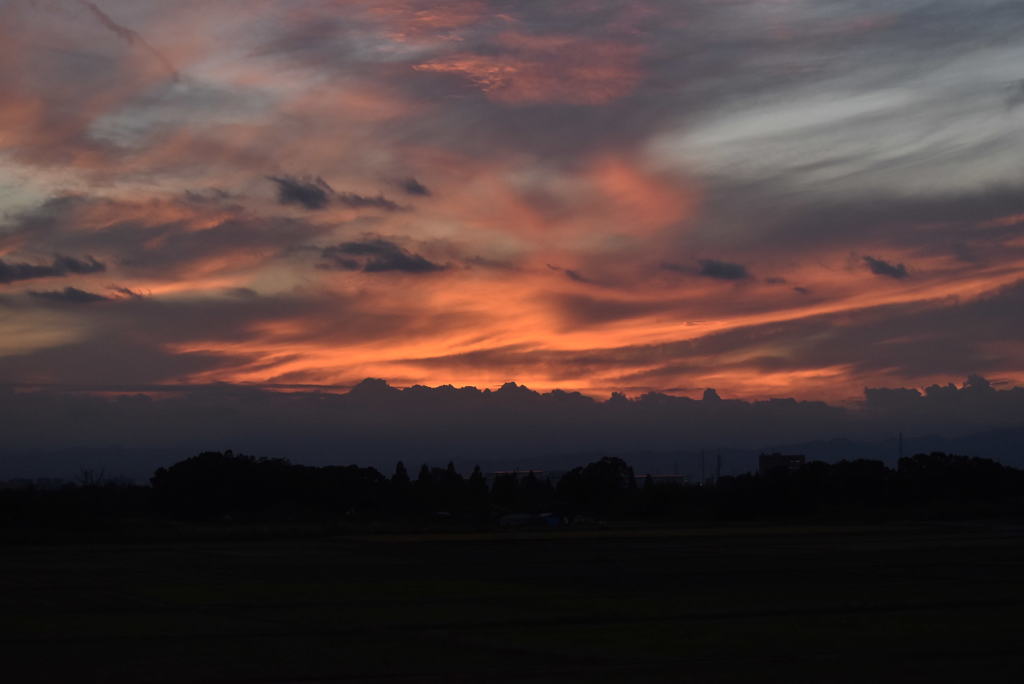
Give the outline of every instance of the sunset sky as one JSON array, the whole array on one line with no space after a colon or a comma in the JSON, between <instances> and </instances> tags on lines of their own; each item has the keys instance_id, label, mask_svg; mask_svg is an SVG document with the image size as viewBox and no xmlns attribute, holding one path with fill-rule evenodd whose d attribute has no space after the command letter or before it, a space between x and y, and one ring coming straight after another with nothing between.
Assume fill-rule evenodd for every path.
<instances>
[{"instance_id":1,"label":"sunset sky","mask_svg":"<svg viewBox=\"0 0 1024 684\"><path fill-rule=\"evenodd\" d=\"M657 391L697 397L710 386L723 396L755 399L782 396L840 401L862 395L865 387L921 387L981 374L998 386L1024 384L1024 13L1020 0L555 0L534 2L497 0L0 0L0 384L131 392L226 382L285 389L315 386L344 389L369 376L392 383L496 387L510 379L538 390L562 388L596 396Z\"/></svg>"}]
</instances>

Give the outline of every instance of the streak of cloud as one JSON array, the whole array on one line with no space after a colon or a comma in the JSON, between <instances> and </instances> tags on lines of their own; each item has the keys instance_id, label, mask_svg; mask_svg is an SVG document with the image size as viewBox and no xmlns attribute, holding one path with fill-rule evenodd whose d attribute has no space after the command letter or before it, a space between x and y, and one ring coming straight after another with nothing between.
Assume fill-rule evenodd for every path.
<instances>
[{"instance_id":1,"label":"streak of cloud","mask_svg":"<svg viewBox=\"0 0 1024 684\"><path fill-rule=\"evenodd\" d=\"M882 259L864 255L863 260L868 268L873 274L895 279L904 279L910 276L906 266L902 263L894 264Z\"/></svg>"},{"instance_id":2,"label":"streak of cloud","mask_svg":"<svg viewBox=\"0 0 1024 684\"><path fill-rule=\"evenodd\" d=\"M345 242L322 249L321 255L326 261L325 268L339 270L360 270L368 273L399 272L414 274L425 274L446 270L445 266L432 262L420 255L411 252L388 240L373 237L358 241Z\"/></svg>"},{"instance_id":3,"label":"streak of cloud","mask_svg":"<svg viewBox=\"0 0 1024 684\"><path fill-rule=\"evenodd\" d=\"M319 210L324 208L329 204L334 191L320 176L310 180L304 180L291 177L284 177L268 176L268 179L277 185L279 203L286 205L291 204L299 205L309 210Z\"/></svg>"},{"instance_id":4,"label":"streak of cloud","mask_svg":"<svg viewBox=\"0 0 1024 684\"><path fill-rule=\"evenodd\" d=\"M750 273L744 265L728 262L710 259L702 259L698 261L699 267L697 271L698 275L709 278L725 280L744 280L750 277Z\"/></svg>"},{"instance_id":5,"label":"streak of cloud","mask_svg":"<svg viewBox=\"0 0 1024 684\"><path fill-rule=\"evenodd\" d=\"M355 193L344 192L337 194L337 202L354 209L360 209L367 208L380 209L391 212L402 210L402 207L395 202L381 195L373 196L366 196Z\"/></svg>"},{"instance_id":6,"label":"streak of cloud","mask_svg":"<svg viewBox=\"0 0 1024 684\"><path fill-rule=\"evenodd\" d=\"M147 51L161 63L174 81L180 81L180 76L174 65L159 51L155 48L137 32L122 25L113 20L107 13L102 10L94 3L87 0L77 0L84 6L89 9L98 21L104 26L120 38L130 44L137 44Z\"/></svg>"},{"instance_id":7,"label":"streak of cloud","mask_svg":"<svg viewBox=\"0 0 1024 684\"><path fill-rule=\"evenodd\" d=\"M322 210L335 203L354 209L379 209L390 212L401 211L403 207L382 195L368 196L350 192L337 192L320 176L305 179L288 176L268 176L267 178L277 185L279 203L283 205L298 205L310 210Z\"/></svg>"},{"instance_id":8,"label":"streak of cloud","mask_svg":"<svg viewBox=\"0 0 1024 684\"><path fill-rule=\"evenodd\" d=\"M592 284L595 282L586 277L578 271L573 269L569 269L547 263L547 268L553 271L562 273L570 280L579 283L588 284Z\"/></svg>"},{"instance_id":9,"label":"streak of cloud","mask_svg":"<svg viewBox=\"0 0 1024 684\"><path fill-rule=\"evenodd\" d=\"M71 274L82 275L104 272L107 268L105 264L91 257L80 259L64 256L56 256L50 264L33 264L21 262L11 263L0 259L0 284L8 284L18 281L45 278L59 277Z\"/></svg>"},{"instance_id":10,"label":"streak of cloud","mask_svg":"<svg viewBox=\"0 0 1024 684\"><path fill-rule=\"evenodd\" d=\"M48 302L54 303L81 304L88 304L106 301L110 301L108 297L69 286L59 291L29 291L29 295L34 298Z\"/></svg>"}]
</instances>

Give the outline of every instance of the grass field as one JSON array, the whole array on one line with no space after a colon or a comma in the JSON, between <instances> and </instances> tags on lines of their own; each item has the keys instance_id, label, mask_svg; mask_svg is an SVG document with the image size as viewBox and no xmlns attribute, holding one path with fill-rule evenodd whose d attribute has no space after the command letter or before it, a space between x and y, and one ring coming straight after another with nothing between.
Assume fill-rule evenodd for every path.
<instances>
[{"instance_id":1,"label":"grass field","mask_svg":"<svg viewBox=\"0 0 1024 684\"><path fill-rule=\"evenodd\" d=\"M809 528L619 529L586 532L344 536L322 539L75 546L8 546L0 549L0 650L6 682L318 682L322 681L455 682L739 682L762 681L853 682L1018 682L1024 671L1024 530L1007 526L921 526Z\"/></svg>"}]
</instances>

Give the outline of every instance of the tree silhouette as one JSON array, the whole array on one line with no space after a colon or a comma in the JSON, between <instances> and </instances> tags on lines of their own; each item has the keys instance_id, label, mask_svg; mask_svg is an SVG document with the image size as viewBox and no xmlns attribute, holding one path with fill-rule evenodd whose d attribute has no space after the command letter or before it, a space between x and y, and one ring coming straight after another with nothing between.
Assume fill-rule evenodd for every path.
<instances>
[{"instance_id":1,"label":"tree silhouette","mask_svg":"<svg viewBox=\"0 0 1024 684\"><path fill-rule=\"evenodd\" d=\"M490 494L486 481L478 464L474 469L468 480L466 490L466 511L478 518L488 515L490 506Z\"/></svg>"},{"instance_id":2,"label":"tree silhouette","mask_svg":"<svg viewBox=\"0 0 1024 684\"><path fill-rule=\"evenodd\" d=\"M901 459L896 471L877 461L810 462L795 470L721 477L713 488L657 482L648 475L639 487L633 470L621 458L605 457L567 472L555 486L532 471L497 474L490 488L478 465L467 480L450 461L444 469L423 464L414 483L410 481L403 462L398 462L389 481L373 469L354 466L313 467L294 465L282 459L261 459L229 452L206 452L155 472L150 483L155 510L193 519L213 519L225 516L353 516L357 519L425 516L436 520L436 513L447 512L446 519L481 522L502 513L584 513L603 516L648 516L691 520L798 519L808 518L878 520L895 517L938 518L1024 514L1024 472L989 460L941 453L921 454ZM103 485L75 487L95 510L119 505Z\"/></svg>"},{"instance_id":3,"label":"tree silhouette","mask_svg":"<svg viewBox=\"0 0 1024 684\"><path fill-rule=\"evenodd\" d=\"M511 511L515 509L519 501L519 482L517 473L498 473L495 476L491 489L491 500L495 506L506 511Z\"/></svg>"},{"instance_id":4,"label":"tree silhouette","mask_svg":"<svg viewBox=\"0 0 1024 684\"><path fill-rule=\"evenodd\" d=\"M416 480L413 486L415 505L416 509L421 513L437 512L437 489L431 469L427 464L422 464Z\"/></svg>"},{"instance_id":5,"label":"tree silhouette","mask_svg":"<svg viewBox=\"0 0 1024 684\"><path fill-rule=\"evenodd\" d=\"M411 482L404 464L402 461L398 461L396 465L395 470L390 481L393 486L399 487L408 486Z\"/></svg>"},{"instance_id":6,"label":"tree silhouette","mask_svg":"<svg viewBox=\"0 0 1024 684\"><path fill-rule=\"evenodd\" d=\"M632 469L622 459L614 457L603 457L598 461L573 469L560 480L557 487L557 494L562 501L574 508L586 511L605 514L622 510L626 502L626 493L632 481L635 485L635 477Z\"/></svg>"},{"instance_id":7,"label":"tree silhouette","mask_svg":"<svg viewBox=\"0 0 1024 684\"><path fill-rule=\"evenodd\" d=\"M393 474L388 484L388 503L391 514L407 515L413 512L415 506L412 495L412 484L403 461L398 461Z\"/></svg>"},{"instance_id":8,"label":"tree silhouette","mask_svg":"<svg viewBox=\"0 0 1024 684\"><path fill-rule=\"evenodd\" d=\"M456 470L453 462L449 462L446 468L440 475L438 486L438 503L441 509L448 512L461 512L465 510L466 504L466 484L464 479Z\"/></svg>"}]
</instances>

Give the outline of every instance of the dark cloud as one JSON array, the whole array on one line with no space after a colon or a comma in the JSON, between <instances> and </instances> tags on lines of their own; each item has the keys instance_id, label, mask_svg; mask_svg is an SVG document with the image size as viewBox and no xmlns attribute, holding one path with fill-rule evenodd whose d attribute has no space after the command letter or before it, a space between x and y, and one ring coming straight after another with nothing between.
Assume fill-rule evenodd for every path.
<instances>
[{"instance_id":1,"label":"dark cloud","mask_svg":"<svg viewBox=\"0 0 1024 684\"><path fill-rule=\"evenodd\" d=\"M186 190L184 194L185 201L190 203L201 204L219 203L233 198L232 194L222 189L216 187L198 191L192 190Z\"/></svg>"},{"instance_id":2,"label":"dark cloud","mask_svg":"<svg viewBox=\"0 0 1024 684\"><path fill-rule=\"evenodd\" d=\"M353 193L344 192L337 194L337 202L354 209L369 208L381 209L387 211L400 211L404 209L402 206L387 198L382 195L378 195L374 197L365 196Z\"/></svg>"},{"instance_id":3,"label":"dark cloud","mask_svg":"<svg viewBox=\"0 0 1024 684\"><path fill-rule=\"evenodd\" d=\"M568 269L547 263L547 267L551 270L562 273L569 279L575 282L586 284L594 284L594 281L586 277L576 270Z\"/></svg>"},{"instance_id":4,"label":"dark cloud","mask_svg":"<svg viewBox=\"0 0 1024 684\"><path fill-rule=\"evenodd\" d=\"M355 209L379 209L392 212L404 210L402 206L380 194L376 196L367 196L349 192L336 192L323 178L319 177L305 179L288 176L268 176L278 187L278 202L283 205L298 205L310 210L322 210L334 202Z\"/></svg>"},{"instance_id":5,"label":"dark cloud","mask_svg":"<svg viewBox=\"0 0 1024 684\"><path fill-rule=\"evenodd\" d=\"M415 196L431 196L432 193L429 188L422 184L415 177L410 177L403 180L398 183L399 187L407 194Z\"/></svg>"},{"instance_id":6,"label":"dark cloud","mask_svg":"<svg viewBox=\"0 0 1024 684\"><path fill-rule=\"evenodd\" d=\"M71 274L90 274L106 271L106 266L89 255L83 260L77 259L72 257L58 256L53 263L53 267L58 271L60 275Z\"/></svg>"},{"instance_id":7,"label":"dark cloud","mask_svg":"<svg viewBox=\"0 0 1024 684\"><path fill-rule=\"evenodd\" d=\"M698 275L711 278L726 280L741 280L749 278L750 275L746 267L740 264L709 259L702 259L698 261L699 266Z\"/></svg>"},{"instance_id":8,"label":"dark cloud","mask_svg":"<svg viewBox=\"0 0 1024 684\"><path fill-rule=\"evenodd\" d=\"M86 304L104 301L110 301L109 298L104 296L69 286L60 291L29 291L29 296L42 300L55 303L82 304Z\"/></svg>"},{"instance_id":9,"label":"dark cloud","mask_svg":"<svg viewBox=\"0 0 1024 684\"><path fill-rule=\"evenodd\" d=\"M111 286L111 290L125 297L132 299L143 299L146 295L141 292L136 291L126 287L115 286Z\"/></svg>"},{"instance_id":10,"label":"dark cloud","mask_svg":"<svg viewBox=\"0 0 1024 684\"><path fill-rule=\"evenodd\" d=\"M179 279L188 276L192 265L220 257L228 270L241 258L253 266L255 255L270 260L317 239L320 234L335 229L338 223L315 223L300 217L258 216L232 203L190 201L179 196L138 202L114 200L95 196L67 196L48 201L31 211L18 215L6 237L25 249L37 253L45 249L65 254L101 253L115 255L119 275ZM78 259L78 265L65 260L54 260L58 268L77 273L99 270L94 260ZM0 260L0 283L5 282L3 264Z\"/></svg>"},{"instance_id":11,"label":"dark cloud","mask_svg":"<svg viewBox=\"0 0 1024 684\"><path fill-rule=\"evenodd\" d=\"M310 180L304 180L292 177L286 177L268 176L267 178L277 184L279 203L283 205L299 205L311 210L317 210L324 209L329 204L333 190L320 176Z\"/></svg>"},{"instance_id":12,"label":"dark cloud","mask_svg":"<svg viewBox=\"0 0 1024 684\"><path fill-rule=\"evenodd\" d=\"M106 265L90 256L80 259L59 255L49 264L10 263L0 259L0 284L7 284L17 281L41 278L65 276L71 274L83 275L102 272L106 271Z\"/></svg>"},{"instance_id":13,"label":"dark cloud","mask_svg":"<svg viewBox=\"0 0 1024 684\"><path fill-rule=\"evenodd\" d=\"M709 259L700 259L696 269L676 262L664 262L659 266L665 270L691 275L696 275L709 278L734 281L747 279L751 277L746 267L740 264Z\"/></svg>"},{"instance_id":14,"label":"dark cloud","mask_svg":"<svg viewBox=\"0 0 1024 684\"><path fill-rule=\"evenodd\" d=\"M463 259L464 264L469 268L477 267L502 271L516 271L521 270L519 266L512 262L508 261L488 258L477 255Z\"/></svg>"},{"instance_id":15,"label":"dark cloud","mask_svg":"<svg viewBox=\"0 0 1024 684\"><path fill-rule=\"evenodd\" d=\"M360 270L366 272L384 272L395 271L414 274L425 274L444 270L448 267L435 263L418 254L412 253L391 241L380 238L368 238L361 241L346 242L324 248L321 253L322 257L328 261L325 268L341 270Z\"/></svg>"},{"instance_id":16,"label":"dark cloud","mask_svg":"<svg viewBox=\"0 0 1024 684\"><path fill-rule=\"evenodd\" d=\"M897 279L906 279L909 275L906 267L903 263L893 264L882 259L864 255L863 260L871 272L876 275Z\"/></svg>"}]
</instances>

